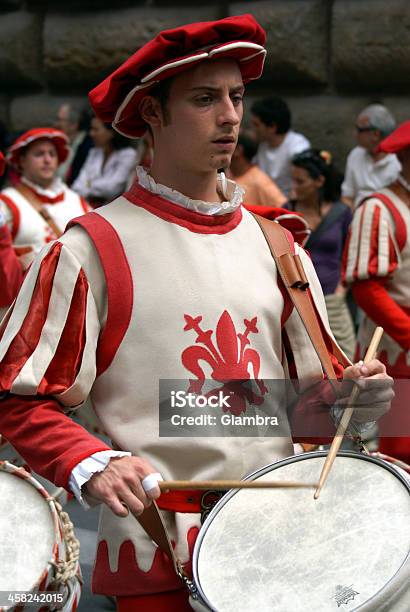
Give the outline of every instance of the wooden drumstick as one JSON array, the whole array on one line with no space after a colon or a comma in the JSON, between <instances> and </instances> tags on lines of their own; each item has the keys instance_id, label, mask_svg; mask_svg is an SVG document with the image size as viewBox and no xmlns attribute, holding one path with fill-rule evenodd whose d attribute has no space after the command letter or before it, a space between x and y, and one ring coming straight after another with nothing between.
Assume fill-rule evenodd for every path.
<instances>
[{"instance_id":1,"label":"wooden drumstick","mask_svg":"<svg viewBox=\"0 0 410 612\"><path fill-rule=\"evenodd\" d=\"M321 490L327 478L341 444L345 433L354 411L354 405L360 392L359 387L355 385L349 398L348 406L345 410L341 419L334 438L332 442L321 473L318 486L314 495L314 499L318 499ZM374 333L364 359L364 365L375 358L380 341L384 331L382 327L377 327Z\"/></svg>"},{"instance_id":2,"label":"wooden drumstick","mask_svg":"<svg viewBox=\"0 0 410 612\"><path fill-rule=\"evenodd\" d=\"M229 480L190 481L181 480L183 481L171 480L173 481L159 481L158 485L161 491L168 490L214 490L243 489L279 488L315 488L319 485L316 483L308 483L285 481L251 481Z\"/></svg>"}]
</instances>

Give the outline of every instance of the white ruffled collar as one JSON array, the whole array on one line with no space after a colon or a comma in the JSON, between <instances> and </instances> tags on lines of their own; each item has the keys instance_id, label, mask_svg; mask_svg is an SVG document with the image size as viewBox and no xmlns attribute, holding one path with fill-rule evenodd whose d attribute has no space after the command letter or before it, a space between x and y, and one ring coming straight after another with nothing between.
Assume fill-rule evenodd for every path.
<instances>
[{"instance_id":1,"label":"white ruffled collar","mask_svg":"<svg viewBox=\"0 0 410 612\"><path fill-rule=\"evenodd\" d=\"M65 185L62 180L58 177L54 178L52 184L46 189L45 189L29 180L25 177L21 175L21 182L25 184L38 194L44 197L52 199L62 194L64 190Z\"/></svg>"},{"instance_id":2,"label":"white ruffled collar","mask_svg":"<svg viewBox=\"0 0 410 612\"><path fill-rule=\"evenodd\" d=\"M136 171L139 184L147 190L187 209L196 212L207 215L222 215L233 212L242 204L244 192L244 189L231 180L228 180L223 172L218 173L218 179L217 190L226 200L219 202L211 203L199 200L194 200L173 189L158 183L149 175L146 169L141 166L137 166Z\"/></svg>"}]
</instances>

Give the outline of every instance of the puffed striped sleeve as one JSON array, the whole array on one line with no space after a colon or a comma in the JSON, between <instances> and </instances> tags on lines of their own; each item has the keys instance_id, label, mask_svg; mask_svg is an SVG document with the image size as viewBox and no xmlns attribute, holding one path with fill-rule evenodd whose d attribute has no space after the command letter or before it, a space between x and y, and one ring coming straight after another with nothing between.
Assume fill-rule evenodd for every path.
<instances>
[{"instance_id":1,"label":"puffed striped sleeve","mask_svg":"<svg viewBox=\"0 0 410 612\"><path fill-rule=\"evenodd\" d=\"M400 251L394 233L394 224L388 209L377 197L367 200L355 211L344 253L342 277L344 282L348 284L361 280L379 277L386 277L392 274L400 262Z\"/></svg>"},{"instance_id":2,"label":"puffed striped sleeve","mask_svg":"<svg viewBox=\"0 0 410 612\"><path fill-rule=\"evenodd\" d=\"M22 396L53 396L63 406L71 409L82 404L88 396L96 375L96 350L100 327L96 305L85 274L79 262L67 245L57 241L46 246L31 266L12 310L3 321L0 331L0 393L8 392Z\"/></svg>"}]
</instances>

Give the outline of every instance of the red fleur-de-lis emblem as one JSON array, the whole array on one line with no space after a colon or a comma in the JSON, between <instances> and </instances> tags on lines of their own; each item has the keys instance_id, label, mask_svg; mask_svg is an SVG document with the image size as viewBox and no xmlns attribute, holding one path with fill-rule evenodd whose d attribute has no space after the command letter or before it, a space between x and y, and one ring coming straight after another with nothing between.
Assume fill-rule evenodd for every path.
<instances>
[{"instance_id":1,"label":"red fleur-de-lis emblem","mask_svg":"<svg viewBox=\"0 0 410 612\"><path fill-rule=\"evenodd\" d=\"M262 379L259 379L260 363L260 356L254 348L250 348L250 334L258 334L257 317L243 320L245 328L242 333L237 333L235 326L229 313L225 310L220 317L216 327L215 337L216 345L212 337L214 333L212 329L206 330L201 328L202 316L184 315L185 323L184 331L193 331L197 334L194 345L187 348L183 351L181 357L184 367L194 375L197 379L190 379L189 392L200 394L206 377L200 361L207 363L211 369L211 378L224 384L218 391L226 391L231 393L230 410L224 407L224 411L229 411L233 414L238 415L246 411L246 404L262 405L267 389ZM256 393L242 383L251 379L249 365L253 370L253 376L257 384L260 394ZM217 390L213 390L206 395L214 395Z\"/></svg>"}]
</instances>

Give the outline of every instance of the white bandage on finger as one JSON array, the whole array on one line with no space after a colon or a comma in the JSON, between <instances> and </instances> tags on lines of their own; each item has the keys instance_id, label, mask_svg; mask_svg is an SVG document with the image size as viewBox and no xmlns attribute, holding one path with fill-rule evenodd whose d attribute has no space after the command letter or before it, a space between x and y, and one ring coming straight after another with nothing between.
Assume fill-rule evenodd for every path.
<instances>
[{"instance_id":1,"label":"white bandage on finger","mask_svg":"<svg viewBox=\"0 0 410 612\"><path fill-rule=\"evenodd\" d=\"M145 492L149 492L152 489L156 487L159 481L163 481L163 479L160 473L151 473L143 479L141 483L143 488Z\"/></svg>"}]
</instances>

